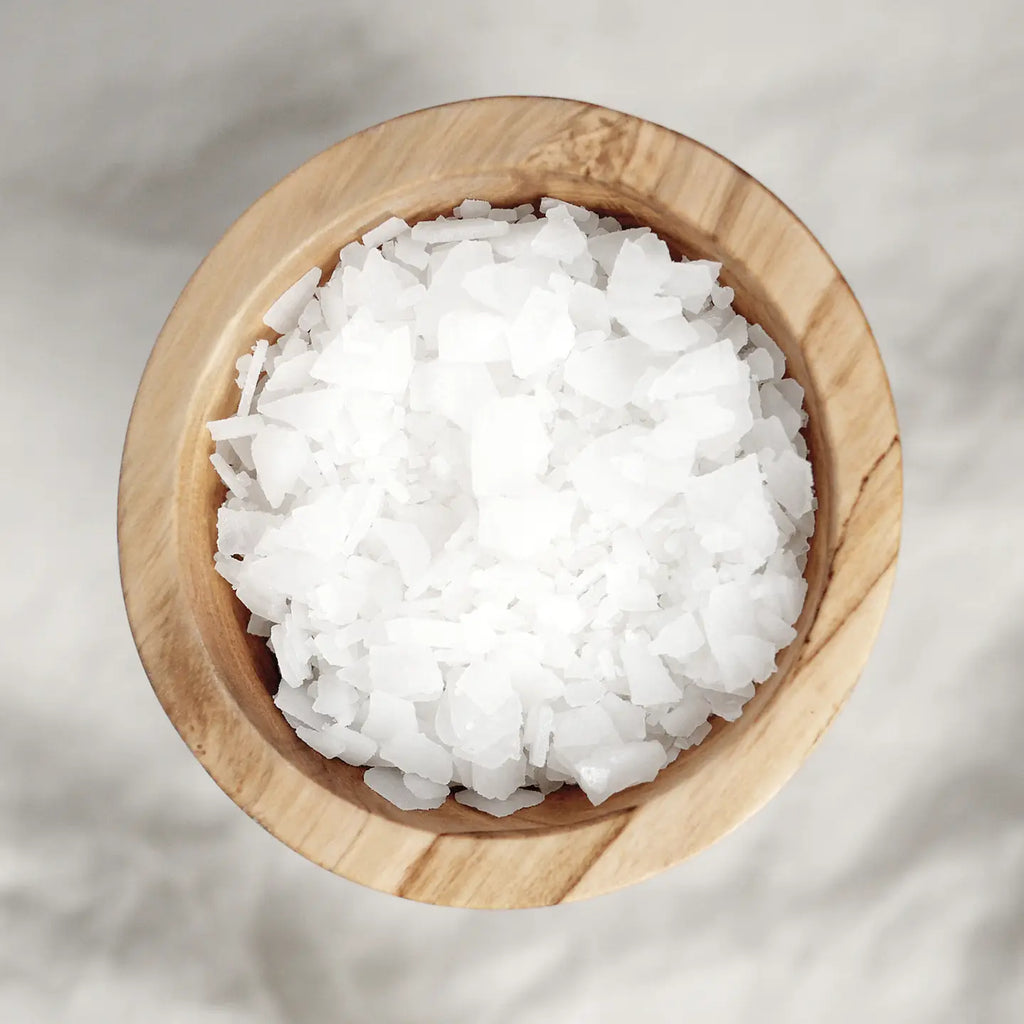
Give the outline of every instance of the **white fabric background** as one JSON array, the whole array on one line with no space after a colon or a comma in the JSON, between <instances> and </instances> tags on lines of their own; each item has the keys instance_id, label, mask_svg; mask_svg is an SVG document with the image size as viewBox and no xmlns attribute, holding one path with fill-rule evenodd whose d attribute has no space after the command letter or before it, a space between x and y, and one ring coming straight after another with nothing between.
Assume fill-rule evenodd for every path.
<instances>
[{"instance_id":1,"label":"white fabric background","mask_svg":"<svg viewBox=\"0 0 1024 1024\"><path fill-rule=\"evenodd\" d=\"M0 425L3 545L0 719L0 1019L11 1024L405 1022L614 1022L618 1021L1007 1023L1024 1019L1024 722L1021 522L1024 494L1024 215L1024 22L1018 2L674 2L412 3L3 0L0 4ZM871 319L892 379L906 447L905 537L894 599L878 646L851 703L798 776L762 813L702 856L644 885L581 905L536 912L480 913L424 907L367 891L309 865L250 822L210 781L164 719L137 661L120 600L114 531L117 464L131 400L151 343L188 274L231 221L265 188L325 145L388 116L449 99L510 91L579 96L652 118L713 145L759 177L801 215L844 270Z\"/></svg>"}]
</instances>

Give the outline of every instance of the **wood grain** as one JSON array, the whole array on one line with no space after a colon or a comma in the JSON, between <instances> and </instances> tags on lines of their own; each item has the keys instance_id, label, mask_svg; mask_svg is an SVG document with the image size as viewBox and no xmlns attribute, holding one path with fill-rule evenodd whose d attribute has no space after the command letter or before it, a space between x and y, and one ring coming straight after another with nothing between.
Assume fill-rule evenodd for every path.
<instances>
[{"instance_id":1,"label":"wood grain","mask_svg":"<svg viewBox=\"0 0 1024 1024\"><path fill-rule=\"evenodd\" d=\"M425 902L481 907L537 906L592 896L642 879L697 852L745 820L793 774L835 716L856 682L881 621L894 573L901 511L901 459L896 420L884 368L862 310L829 257L798 219L770 192L724 158L687 138L634 117L584 103L548 98L506 97L463 102L416 112L363 131L312 159L264 195L232 226L187 284L156 342L136 398L124 449L117 514L122 583L133 634L154 690L180 735L231 799L276 836L314 862L365 885ZM234 360L266 332L260 316L278 294L312 264L333 268L339 247L392 214L415 220L449 210L468 195L511 205L551 194L652 226L680 253L720 260L740 311L774 335L807 393L808 437L820 505L807 570L809 593L795 639L737 723L718 723L709 738L646 785L632 788L594 809L576 789L562 789L539 806L498 821L450 800L436 812L401 812L363 786L359 769L324 759L298 740L270 701L277 677L264 643L245 634L246 613L212 567L216 511L224 492L208 461L211 446L203 424L233 411Z\"/></svg>"}]
</instances>

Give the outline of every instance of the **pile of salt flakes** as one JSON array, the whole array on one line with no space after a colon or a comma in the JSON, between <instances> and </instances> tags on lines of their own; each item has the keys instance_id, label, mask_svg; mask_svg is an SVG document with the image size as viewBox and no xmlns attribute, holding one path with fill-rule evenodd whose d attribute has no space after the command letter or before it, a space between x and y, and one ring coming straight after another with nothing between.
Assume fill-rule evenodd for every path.
<instances>
[{"instance_id":1,"label":"pile of salt flakes","mask_svg":"<svg viewBox=\"0 0 1024 1024\"><path fill-rule=\"evenodd\" d=\"M718 285L719 264L675 259L657 234L554 199L504 210L471 198L446 217L410 225L393 217L345 248L327 282L314 267L273 304L263 320L280 338L260 341L238 361L238 414L208 424L217 449L211 460L229 492L218 514L217 569L251 613L249 632L267 637L282 673L275 703L301 739L323 755L366 767L365 784L403 809L434 809L449 798L498 816L532 805L563 784L578 784L594 804L653 776L710 732L712 715L733 721L790 640L806 593L802 570L814 524L812 473L803 436L803 391L785 372L784 355L763 330L732 311L733 291Z\"/></svg>"}]
</instances>

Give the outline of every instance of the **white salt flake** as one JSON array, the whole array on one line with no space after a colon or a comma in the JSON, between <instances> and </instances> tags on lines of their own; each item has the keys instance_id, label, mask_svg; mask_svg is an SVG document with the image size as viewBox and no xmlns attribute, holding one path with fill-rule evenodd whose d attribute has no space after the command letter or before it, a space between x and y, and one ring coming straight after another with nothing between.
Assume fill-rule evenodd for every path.
<instances>
[{"instance_id":1,"label":"white salt flake","mask_svg":"<svg viewBox=\"0 0 1024 1024\"><path fill-rule=\"evenodd\" d=\"M404 264L417 270L423 270L428 266L429 258L424 243L417 241L407 234L402 234L395 239L394 258Z\"/></svg>"},{"instance_id":2,"label":"white salt flake","mask_svg":"<svg viewBox=\"0 0 1024 1024\"><path fill-rule=\"evenodd\" d=\"M607 714L620 738L624 741L639 741L645 739L647 734L647 714L644 708L636 705L611 692L605 692L600 699L600 705Z\"/></svg>"},{"instance_id":3,"label":"white salt flake","mask_svg":"<svg viewBox=\"0 0 1024 1024\"><path fill-rule=\"evenodd\" d=\"M275 705L284 713L299 721L310 728L319 729L331 724L331 719L314 710L313 702L305 688L283 684L279 688L274 700Z\"/></svg>"},{"instance_id":4,"label":"white salt flake","mask_svg":"<svg viewBox=\"0 0 1024 1024\"><path fill-rule=\"evenodd\" d=\"M596 704L567 709L554 714L551 743L560 756L570 760L575 756L587 753L596 747L616 743L619 737L611 718L605 709Z\"/></svg>"},{"instance_id":5,"label":"white salt flake","mask_svg":"<svg viewBox=\"0 0 1024 1024\"><path fill-rule=\"evenodd\" d=\"M468 219L486 217L491 213L491 204L485 200L467 198L453 210L454 215L459 218Z\"/></svg>"},{"instance_id":6,"label":"white salt flake","mask_svg":"<svg viewBox=\"0 0 1024 1024\"><path fill-rule=\"evenodd\" d=\"M649 393L653 399L661 401L687 395L710 391L740 383L749 374L749 370L744 363L736 359L731 343L724 340L711 346L683 355L660 377L650 386Z\"/></svg>"},{"instance_id":7,"label":"white salt flake","mask_svg":"<svg viewBox=\"0 0 1024 1024\"><path fill-rule=\"evenodd\" d=\"M714 306L719 309L727 308L732 302L735 296L734 291L731 287L723 287L713 286L711 290L711 296Z\"/></svg>"},{"instance_id":8,"label":"white salt flake","mask_svg":"<svg viewBox=\"0 0 1024 1024\"><path fill-rule=\"evenodd\" d=\"M781 349L759 324L752 324L748 331L750 343L756 347L756 351L763 351L772 359L773 371L769 377L782 380L785 370L785 356Z\"/></svg>"},{"instance_id":9,"label":"white salt flake","mask_svg":"<svg viewBox=\"0 0 1024 1024\"><path fill-rule=\"evenodd\" d=\"M409 226L406 221L399 217L391 216L376 227L365 233L361 240L363 245L368 248L375 248L395 238L409 230Z\"/></svg>"},{"instance_id":10,"label":"white salt flake","mask_svg":"<svg viewBox=\"0 0 1024 1024\"><path fill-rule=\"evenodd\" d=\"M459 646L464 637L464 631L460 623L436 619L407 617L390 619L386 624L385 628L388 640L394 643L407 643L433 648L453 648Z\"/></svg>"},{"instance_id":11,"label":"white salt flake","mask_svg":"<svg viewBox=\"0 0 1024 1024\"><path fill-rule=\"evenodd\" d=\"M587 250L587 237L563 205L548 207L544 224L531 240L531 249L539 255L554 259L562 263L570 263Z\"/></svg>"},{"instance_id":12,"label":"white salt flake","mask_svg":"<svg viewBox=\"0 0 1024 1024\"><path fill-rule=\"evenodd\" d=\"M764 481L756 456L749 455L737 461L692 479L686 490L686 500L697 536L708 551L746 563L753 569L759 567L777 547L779 531L771 512Z\"/></svg>"},{"instance_id":13,"label":"white salt flake","mask_svg":"<svg viewBox=\"0 0 1024 1024\"><path fill-rule=\"evenodd\" d=\"M435 413L445 417L465 431L470 431L479 411L499 397L493 379L484 366L470 363L450 363L433 361L417 363L410 380L409 407L415 411Z\"/></svg>"},{"instance_id":14,"label":"white salt flake","mask_svg":"<svg viewBox=\"0 0 1024 1024\"><path fill-rule=\"evenodd\" d=\"M513 793L525 784L525 759L521 757L513 757L493 767L480 763L473 763L471 773L472 788L483 798L498 801L505 801L511 798Z\"/></svg>"},{"instance_id":15,"label":"white salt flake","mask_svg":"<svg viewBox=\"0 0 1024 1024\"><path fill-rule=\"evenodd\" d=\"M316 696L313 702L313 710L336 721L339 725L348 726L354 721L360 702L359 692L336 672L320 671L316 683Z\"/></svg>"},{"instance_id":16,"label":"white salt flake","mask_svg":"<svg viewBox=\"0 0 1024 1024\"><path fill-rule=\"evenodd\" d=\"M322 272L318 266L308 271L276 300L264 315L263 323L280 334L285 334L297 326L301 314L313 296L321 280Z\"/></svg>"},{"instance_id":17,"label":"white salt flake","mask_svg":"<svg viewBox=\"0 0 1024 1024\"><path fill-rule=\"evenodd\" d=\"M364 772L363 779L368 787L402 810L431 810L441 806L447 796L423 797L413 794L403 782L402 773L393 768L373 767Z\"/></svg>"},{"instance_id":18,"label":"white salt flake","mask_svg":"<svg viewBox=\"0 0 1024 1024\"><path fill-rule=\"evenodd\" d=\"M667 704L679 699L681 695L680 687L676 684L660 658L650 650L650 638L641 632L621 643L620 654L628 685L630 698L634 703L644 706Z\"/></svg>"},{"instance_id":19,"label":"white salt flake","mask_svg":"<svg viewBox=\"0 0 1024 1024\"><path fill-rule=\"evenodd\" d=\"M769 491L773 494L779 503L793 519L799 519L813 509L813 488L811 466L805 458L801 458L794 450L788 448L761 460L761 464Z\"/></svg>"},{"instance_id":20,"label":"white salt flake","mask_svg":"<svg viewBox=\"0 0 1024 1024\"><path fill-rule=\"evenodd\" d=\"M246 415L212 421L207 424L211 437L214 441L234 440L234 439L254 437L265 425L265 419L259 415Z\"/></svg>"},{"instance_id":21,"label":"white salt flake","mask_svg":"<svg viewBox=\"0 0 1024 1024\"><path fill-rule=\"evenodd\" d=\"M240 499L244 499L251 485L251 479L245 474L234 471L225 458L217 453L210 455L210 462L231 494Z\"/></svg>"},{"instance_id":22,"label":"white salt flake","mask_svg":"<svg viewBox=\"0 0 1024 1024\"><path fill-rule=\"evenodd\" d=\"M677 614L657 633L649 646L650 653L658 655L665 655L679 661L683 661L700 648L704 642L703 632L692 613L683 611Z\"/></svg>"},{"instance_id":23,"label":"white salt flake","mask_svg":"<svg viewBox=\"0 0 1024 1024\"><path fill-rule=\"evenodd\" d=\"M342 330L339 336L319 356L310 371L311 377L336 385L346 391L358 390L395 395L401 394L407 386L414 364L412 337L408 325L398 325L386 329L370 324L364 319L353 318Z\"/></svg>"},{"instance_id":24,"label":"white salt flake","mask_svg":"<svg viewBox=\"0 0 1024 1024\"><path fill-rule=\"evenodd\" d=\"M453 362L486 363L509 359L508 325L502 317L492 313L469 310L455 310L441 316L438 325L438 355L441 360Z\"/></svg>"},{"instance_id":25,"label":"white salt flake","mask_svg":"<svg viewBox=\"0 0 1024 1024\"><path fill-rule=\"evenodd\" d=\"M529 752L529 764L538 768L543 767L546 761L554 722L554 712L550 704L542 703L534 706L528 714L524 727L523 740L524 746Z\"/></svg>"},{"instance_id":26,"label":"white salt flake","mask_svg":"<svg viewBox=\"0 0 1024 1024\"><path fill-rule=\"evenodd\" d=\"M410 643L383 645L369 647L369 667L371 681L374 687L395 695L413 699L428 699L441 695L444 685L436 659L427 647Z\"/></svg>"},{"instance_id":27,"label":"white salt flake","mask_svg":"<svg viewBox=\"0 0 1024 1024\"><path fill-rule=\"evenodd\" d=\"M610 796L632 786L651 781L668 761L664 748L657 741L640 741L600 748L578 759L573 766L577 781L593 804L601 804Z\"/></svg>"},{"instance_id":28,"label":"white salt flake","mask_svg":"<svg viewBox=\"0 0 1024 1024\"><path fill-rule=\"evenodd\" d=\"M521 728L523 720L522 703L512 687L508 670L499 661L483 659L473 661L460 675L448 695L448 705L455 741L455 753L485 768L497 768L522 752Z\"/></svg>"},{"instance_id":29,"label":"white salt flake","mask_svg":"<svg viewBox=\"0 0 1024 1024\"><path fill-rule=\"evenodd\" d=\"M643 344L631 337L607 339L585 350L572 352L566 360L564 374L566 383L580 393L610 408L616 409L628 403L640 378L649 364L648 355Z\"/></svg>"},{"instance_id":30,"label":"white salt flake","mask_svg":"<svg viewBox=\"0 0 1024 1024\"><path fill-rule=\"evenodd\" d=\"M344 410L344 397L340 388L318 388L276 398L265 390L259 404L260 412L266 419L287 425L307 435L325 435Z\"/></svg>"},{"instance_id":31,"label":"white salt flake","mask_svg":"<svg viewBox=\"0 0 1024 1024\"><path fill-rule=\"evenodd\" d=\"M659 717L658 724L670 735L677 738L687 739L706 722L712 711L711 704L693 687L687 687L680 702Z\"/></svg>"},{"instance_id":32,"label":"white salt flake","mask_svg":"<svg viewBox=\"0 0 1024 1024\"><path fill-rule=\"evenodd\" d=\"M431 561L430 546L420 530L415 525L384 519L377 519L371 530L381 538L398 567L404 582L408 584L419 578L425 572Z\"/></svg>"},{"instance_id":33,"label":"white salt flake","mask_svg":"<svg viewBox=\"0 0 1024 1024\"><path fill-rule=\"evenodd\" d=\"M306 727L295 728L300 739L327 758L337 758L353 765L364 765L375 755L377 748L376 742L359 732L340 725L331 725L317 729Z\"/></svg>"},{"instance_id":34,"label":"white salt flake","mask_svg":"<svg viewBox=\"0 0 1024 1024\"><path fill-rule=\"evenodd\" d=\"M684 261L674 263L662 287L665 292L681 299L684 309L691 313L698 313L710 299L712 288L715 284L722 265L705 261Z\"/></svg>"},{"instance_id":35,"label":"white salt flake","mask_svg":"<svg viewBox=\"0 0 1024 1024\"><path fill-rule=\"evenodd\" d=\"M536 399L526 394L497 399L481 410L475 422L470 445L470 458L474 493L478 496L515 496L533 488L539 475L546 470L551 442Z\"/></svg>"},{"instance_id":36,"label":"white salt flake","mask_svg":"<svg viewBox=\"0 0 1024 1024\"><path fill-rule=\"evenodd\" d=\"M399 735L415 734L418 729L415 707L410 701L385 691L376 689L369 694L367 714L359 731L381 744Z\"/></svg>"},{"instance_id":37,"label":"white salt flake","mask_svg":"<svg viewBox=\"0 0 1024 1024\"><path fill-rule=\"evenodd\" d=\"M292 429L269 424L253 438L252 453L257 480L271 507L278 508L288 493L292 492L304 467L311 456L308 439L301 433Z\"/></svg>"},{"instance_id":38,"label":"white salt flake","mask_svg":"<svg viewBox=\"0 0 1024 1024\"><path fill-rule=\"evenodd\" d=\"M599 337L606 337L612 332L607 293L601 289L585 282L574 281L569 294L569 312L576 327L579 332L596 332Z\"/></svg>"},{"instance_id":39,"label":"white salt flake","mask_svg":"<svg viewBox=\"0 0 1024 1024\"><path fill-rule=\"evenodd\" d=\"M517 377L524 378L553 363L560 362L571 351L576 331L569 313L568 301L560 298L553 292L540 288L533 288L508 331L508 351L512 371Z\"/></svg>"},{"instance_id":40,"label":"white salt flake","mask_svg":"<svg viewBox=\"0 0 1024 1024\"><path fill-rule=\"evenodd\" d=\"M241 417L246 416L250 413L253 399L260 375L263 370L269 344L266 339L261 339L256 342L249 360L237 410L237 416Z\"/></svg>"},{"instance_id":41,"label":"white salt flake","mask_svg":"<svg viewBox=\"0 0 1024 1024\"><path fill-rule=\"evenodd\" d=\"M262 397L265 399L270 392L288 392L306 388L314 384L310 372L318 356L317 351L308 351L286 359L281 358L275 359L272 371L264 382Z\"/></svg>"},{"instance_id":42,"label":"white salt flake","mask_svg":"<svg viewBox=\"0 0 1024 1024\"><path fill-rule=\"evenodd\" d=\"M577 501L574 494L566 492L555 492L540 487L516 497L481 497L479 505L479 540L483 548L503 554L514 559L530 559L546 551L556 537L568 536Z\"/></svg>"},{"instance_id":43,"label":"white salt flake","mask_svg":"<svg viewBox=\"0 0 1024 1024\"><path fill-rule=\"evenodd\" d=\"M495 238L508 232L509 224L484 217L456 220L421 221L412 227L411 235L415 241L434 245L452 242Z\"/></svg>"},{"instance_id":44,"label":"white salt flake","mask_svg":"<svg viewBox=\"0 0 1024 1024\"><path fill-rule=\"evenodd\" d=\"M462 804L484 812L495 817L505 817L525 808L535 806L543 801L545 795L537 790L525 789L517 789L505 799L501 800L486 798L470 790L461 790L455 794L455 800Z\"/></svg>"},{"instance_id":45,"label":"white salt flake","mask_svg":"<svg viewBox=\"0 0 1024 1024\"><path fill-rule=\"evenodd\" d=\"M513 315L521 309L534 285L534 278L527 270L510 263L487 263L469 271L462 277L461 290L486 307L507 316Z\"/></svg>"},{"instance_id":46,"label":"white salt flake","mask_svg":"<svg viewBox=\"0 0 1024 1024\"><path fill-rule=\"evenodd\" d=\"M452 755L439 744L421 734L402 730L380 744L380 757L404 772L416 774L433 782L446 785L452 780Z\"/></svg>"},{"instance_id":47,"label":"white salt flake","mask_svg":"<svg viewBox=\"0 0 1024 1024\"><path fill-rule=\"evenodd\" d=\"M413 773L404 773L402 780L404 785L414 796L427 800L447 799L450 794L450 785L435 782Z\"/></svg>"},{"instance_id":48,"label":"white salt flake","mask_svg":"<svg viewBox=\"0 0 1024 1024\"><path fill-rule=\"evenodd\" d=\"M768 381L759 388L762 409L766 417L775 416L780 420L789 438L794 440L803 423L803 418L800 410L803 394L798 385L788 379L780 381ZM792 389L787 394L786 385L793 383L798 390Z\"/></svg>"}]
</instances>

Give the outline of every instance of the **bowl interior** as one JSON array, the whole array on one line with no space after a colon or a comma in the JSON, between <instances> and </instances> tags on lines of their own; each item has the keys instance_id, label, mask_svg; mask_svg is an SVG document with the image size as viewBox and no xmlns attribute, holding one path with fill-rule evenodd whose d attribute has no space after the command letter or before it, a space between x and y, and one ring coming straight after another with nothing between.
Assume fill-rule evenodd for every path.
<instances>
[{"instance_id":1,"label":"bowl interior","mask_svg":"<svg viewBox=\"0 0 1024 1024\"><path fill-rule=\"evenodd\" d=\"M728 734L755 727L794 667L824 591L833 531L831 504L832 461L821 424L821 398L807 369L799 338L740 256L724 250L718 236L619 185L613 187L588 177L518 169L484 175L435 178L385 194L328 224L298 249L281 255L280 261L218 337L211 339L211 357L191 402L178 476L180 545L185 577L203 644L235 702L260 735L308 779L334 796L384 818L440 833L509 833L572 826L639 805L701 773L718 758L729 755ZM563 787L539 805L503 819L493 818L449 800L439 809L427 812L402 812L363 785L362 769L324 758L300 741L271 701L280 677L264 640L246 634L248 613L212 567L216 541L216 513L225 493L208 460L212 447L204 423L233 413L237 401L234 362L261 337L275 337L260 319L272 300L310 266L319 265L329 275L337 262L339 248L392 214L413 222L449 212L465 197L488 199L495 207L534 202L547 195L582 205L630 223L651 226L678 255L722 262L721 280L735 289L734 308L769 333L785 352L788 373L804 386L809 423L804 431L813 465L818 508L805 575L809 588L794 642L779 655L777 672L760 686L737 723L715 720L712 732L699 746L684 752L652 782L617 794L597 808L575 787Z\"/></svg>"}]
</instances>

